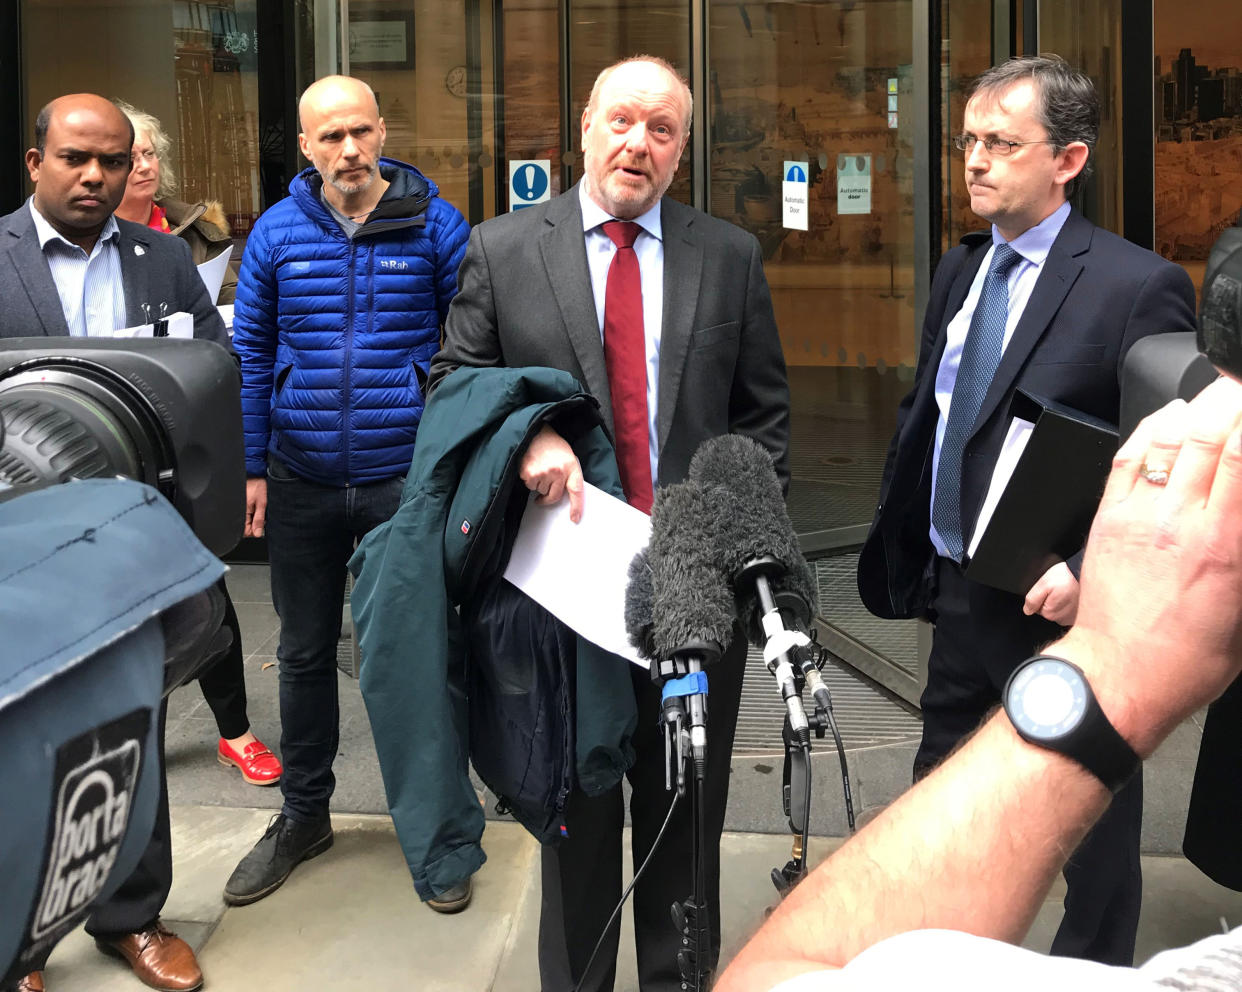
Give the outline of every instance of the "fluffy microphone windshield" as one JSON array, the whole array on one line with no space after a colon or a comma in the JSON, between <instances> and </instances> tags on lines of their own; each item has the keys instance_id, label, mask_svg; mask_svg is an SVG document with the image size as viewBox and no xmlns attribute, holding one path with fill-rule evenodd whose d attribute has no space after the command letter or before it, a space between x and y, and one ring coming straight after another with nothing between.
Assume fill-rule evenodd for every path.
<instances>
[{"instance_id":1,"label":"fluffy microphone windshield","mask_svg":"<svg viewBox=\"0 0 1242 992\"><path fill-rule=\"evenodd\" d=\"M713 551L716 541L713 531L715 522L706 511L704 493L693 483L681 483L657 490L652 515L652 536L647 550L652 592L652 643L657 657L663 659L698 641L714 642L723 649L732 639L734 605L727 575L723 572Z\"/></svg>"},{"instance_id":2,"label":"fluffy microphone windshield","mask_svg":"<svg viewBox=\"0 0 1242 992\"><path fill-rule=\"evenodd\" d=\"M815 584L792 527L770 453L756 441L740 435L724 435L703 443L692 460L688 477L702 489L705 512L712 519L718 564L732 582L738 571L759 557L771 557L777 561L768 580L773 594L792 593L805 605L797 618L805 624L810 621L810 605L815 599ZM748 638L757 645L765 642L755 583L734 584L738 614L746 625Z\"/></svg>"},{"instance_id":3,"label":"fluffy microphone windshield","mask_svg":"<svg viewBox=\"0 0 1242 992\"><path fill-rule=\"evenodd\" d=\"M653 586L651 569L646 548L634 556L629 567L624 609L624 622L629 641L642 657L652 660L656 657L652 637L654 620L653 613Z\"/></svg>"}]
</instances>

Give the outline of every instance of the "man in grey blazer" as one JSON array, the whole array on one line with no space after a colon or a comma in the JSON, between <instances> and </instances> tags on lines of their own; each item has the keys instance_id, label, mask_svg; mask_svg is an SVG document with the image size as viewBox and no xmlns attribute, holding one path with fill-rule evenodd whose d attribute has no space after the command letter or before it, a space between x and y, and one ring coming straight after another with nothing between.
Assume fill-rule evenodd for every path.
<instances>
[{"instance_id":1,"label":"man in grey blazer","mask_svg":"<svg viewBox=\"0 0 1242 992\"><path fill-rule=\"evenodd\" d=\"M103 335L117 328L145 324L162 315L185 311L194 315L194 336L229 346L224 326L193 263L187 245L179 239L112 216L125 191L131 160L132 128L118 107L94 94L74 94L55 99L40 111L35 124L35 146L26 153L26 166L35 189L32 197L0 223L0 338ZM162 926L159 916L171 887L172 871L167 794L162 773L160 803L152 839L137 868L110 898L94 907L86 925L101 950L126 960L142 982L156 988L189 992L202 986L202 975L190 946ZM23 978L19 990L44 990L41 972ZM160 710L160 760L162 765L165 709Z\"/></svg>"},{"instance_id":2,"label":"man in grey blazer","mask_svg":"<svg viewBox=\"0 0 1242 992\"><path fill-rule=\"evenodd\" d=\"M788 482L788 391L785 366L756 238L737 228L664 197L689 136L691 97L687 83L664 61L641 56L606 68L598 77L581 120L585 177L576 187L549 202L490 220L473 230L446 325L444 347L431 366L432 387L458 366L549 366L573 373L597 399L616 442L623 483L630 503L649 509L652 486L684 480L692 456L702 441L727 433L747 434L768 448L784 485ZM566 816L568 840L543 852L539 957L542 988L559 992L577 984L621 891L622 791L619 787L600 798L571 795ZM639 978L643 992L681 988L677 957L681 939L670 923L669 906L691 894L690 819L683 803L633 896ZM719 840L727 798L730 755L745 660L745 641L739 635L709 672L711 706L705 815L713 965L719 948ZM632 668L639 715L630 807L634 864L643 863L672 800L665 791L659 696L644 670ZM523 458L521 477L544 503L568 497L575 522L582 514L582 474L567 442L546 426ZM641 289L628 303L629 311L641 310L635 370L625 382L617 375L612 268L627 250L637 258ZM615 972L617 931L613 928L581 988L610 990ZM635 399L641 411L644 392L647 406L637 417L640 451L627 472L626 438Z\"/></svg>"},{"instance_id":3,"label":"man in grey blazer","mask_svg":"<svg viewBox=\"0 0 1242 992\"><path fill-rule=\"evenodd\" d=\"M132 129L112 102L91 93L63 96L45 106L36 120L36 147L26 151L26 165L36 192L26 203L0 221L0 338L71 334L79 336L148 323L160 316L186 310L194 316L195 336L228 346L227 333L183 241L112 216L124 193L131 162Z\"/></svg>"}]
</instances>

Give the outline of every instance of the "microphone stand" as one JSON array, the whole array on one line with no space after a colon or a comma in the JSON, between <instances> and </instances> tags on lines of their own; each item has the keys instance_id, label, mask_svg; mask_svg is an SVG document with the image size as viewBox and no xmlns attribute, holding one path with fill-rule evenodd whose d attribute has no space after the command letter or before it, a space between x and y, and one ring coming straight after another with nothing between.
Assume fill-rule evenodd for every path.
<instances>
[{"instance_id":1,"label":"microphone stand","mask_svg":"<svg viewBox=\"0 0 1242 992\"><path fill-rule=\"evenodd\" d=\"M851 835L856 827L844 746L834 717L829 690L820 673L828 652L803 630L786 628L781 607L772 593L769 576L778 577L785 568L775 557L763 556L745 564L735 576L735 588L744 583L754 583L765 637L764 662L776 679L787 708L781 734L785 745L782 791L782 805L793 835L791 858L782 869L772 869L771 878L782 898L807 874L806 858L812 790L812 778L810 732L822 740L827 728L832 730L840 761L846 812ZM810 614L801 597L790 596L784 607L795 617ZM809 684L816 706L809 719L802 704L802 689Z\"/></svg>"},{"instance_id":2,"label":"microphone stand","mask_svg":"<svg viewBox=\"0 0 1242 992\"><path fill-rule=\"evenodd\" d=\"M687 793L687 766L693 768L693 788L690 794L692 841L692 894L685 901L672 903L670 912L673 924L682 939L677 958L684 992L707 992L711 975L705 969L709 953L710 923L706 892L705 835L706 717L707 678L702 668L719 658L721 648L712 642L694 641L683 646L668 659L651 663L652 680L661 686L666 768L666 790L676 789L678 797Z\"/></svg>"}]
</instances>

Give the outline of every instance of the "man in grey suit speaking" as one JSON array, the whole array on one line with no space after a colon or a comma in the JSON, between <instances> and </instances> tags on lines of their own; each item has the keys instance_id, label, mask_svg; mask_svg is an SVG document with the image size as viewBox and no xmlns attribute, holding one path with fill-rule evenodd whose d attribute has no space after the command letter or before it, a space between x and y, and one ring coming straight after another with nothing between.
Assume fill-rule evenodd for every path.
<instances>
[{"instance_id":1,"label":"man in grey suit speaking","mask_svg":"<svg viewBox=\"0 0 1242 992\"><path fill-rule=\"evenodd\" d=\"M474 229L459 274L459 292L447 317L444 348L430 366L432 387L458 366L552 367L572 373L597 398L615 441L621 478L629 503L650 512L654 486L684 480L692 455L704 440L727 433L748 434L771 452L783 485L788 483L788 391L785 366L756 238L665 196L689 137L691 97L687 83L663 60L641 56L607 67L598 77L580 121L585 175L574 188L547 203L492 219ZM571 795L566 816L570 836L561 846L543 850L539 956L542 988L559 992L575 986L621 892L622 793L620 786L599 798ZM690 814L683 803L635 893L634 917L640 982L644 992L681 988L677 957L681 939L670 923L669 906L690 894ZM745 659L745 641L739 635L710 672L711 726L707 761L706 854L713 965L719 946L719 840L727 798L729 763ZM636 866L646 859L668 808L657 692L643 669L632 669L639 716L631 781L632 852ZM568 498L573 521L581 518L583 482L580 468L567 442L546 426L525 454L520 477L546 503ZM612 989L618 935L614 928L582 989Z\"/></svg>"},{"instance_id":2,"label":"man in grey suit speaking","mask_svg":"<svg viewBox=\"0 0 1242 992\"><path fill-rule=\"evenodd\" d=\"M229 346L224 326L193 263L189 248L182 240L112 216L123 197L130 168L133 131L127 119L113 103L92 93L59 97L42 109L35 121L35 147L26 152L26 165L35 190L28 202L0 220L0 338L50 336L98 336L184 310L194 316L194 336ZM164 927L158 918L171 887L172 869L167 792L161 773L160 805L152 838L137 868L109 899L95 905L85 927L102 951L127 960L139 979L152 987L183 992L201 987L203 979L191 947ZM36 972L21 981L20 990L43 990L42 974ZM162 764L164 710L160 710L160 760Z\"/></svg>"}]
</instances>

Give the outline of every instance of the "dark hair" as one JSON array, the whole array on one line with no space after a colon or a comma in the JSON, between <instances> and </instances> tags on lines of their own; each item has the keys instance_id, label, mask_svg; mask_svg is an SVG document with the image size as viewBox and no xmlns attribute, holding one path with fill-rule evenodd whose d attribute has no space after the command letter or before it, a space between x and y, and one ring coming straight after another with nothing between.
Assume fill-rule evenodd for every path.
<instances>
[{"instance_id":1,"label":"dark hair","mask_svg":"<svg viewBox=\"0 0 1242 992\"><path fill-rule=\"evenodd\" d=\"M1066 197L1071 197L1085 182L1093 170L1095 148L1098 140L1100 112L1098 95L1094 84L1088 76L1072 67L1057 55L1014 57L986 71L974 81L969 94L970 99L980 95L997 98L1017 83L1028 81L1034 83L1038 98L1036 115L1057 152L1064 150L1071 142L1085 143L1089 155L1081 171L1066 187Z\"/></svg>"},{"instance_id":2,"label":"dark hair","mask_svg":"<svg viewBox=\"0 0 1242 992\"><path fill-rule=\"evenodd\" d=\"M45 155L46 138L51 118L51 103L43 106L36 117L34 129L35 146L41 158Z\"/></svg>"}]
</instances>

